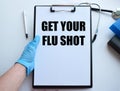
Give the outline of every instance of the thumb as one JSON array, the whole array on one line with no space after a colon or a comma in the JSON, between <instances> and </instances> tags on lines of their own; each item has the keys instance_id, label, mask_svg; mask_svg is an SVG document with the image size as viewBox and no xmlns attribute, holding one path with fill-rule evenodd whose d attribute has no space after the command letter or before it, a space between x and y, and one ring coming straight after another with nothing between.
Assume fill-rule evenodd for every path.
<instances>
[{"instance_id":1,"label":"thumb","mask_svg":"<svg viewBox=\"0 0 120 91\"><path fill-rule=\"evenodd\" d=\"M36 37L30 42L30 45L36 48L37 48L38 45L40 40L40 36L36 35L38 36L34 36Z\"/></svg>"}]
</instances>

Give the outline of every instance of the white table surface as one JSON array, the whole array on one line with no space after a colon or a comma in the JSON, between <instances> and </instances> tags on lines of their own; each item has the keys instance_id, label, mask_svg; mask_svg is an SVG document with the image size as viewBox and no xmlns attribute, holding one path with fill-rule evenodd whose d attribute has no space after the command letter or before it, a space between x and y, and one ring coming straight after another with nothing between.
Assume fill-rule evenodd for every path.
<instances>
[{"instance_id":1,"label":"white table surface","mask_svg":"<svg viewBox=\"0 0 120 91\"><path fill-rule=\"evenodd\" d=\"M34 5L41 5L45 4L49 5L54 4L74 4L76 5L82 2L91 2L98 3L101 7L102 8L107 9L116 10L116 8L120 8L120 1L118 0L85 0L58 0L18 0L20 1L14 0L1 0L0 3L0 75L1 75L7 71L16 61L20 56L23 50L25 45L31 40L32 40L33 34L33 17ZM115 22L116 21L112 19L110 14L106 13L102 13L100 22L99 33L97 39L93 45L93 87L88 89L57 89L59 90L53 89L39 89L37 90L32 88L32 75L26 78L21 87L19 91L120 91L120 55L110 48L108 48L107 43L114 35L110 30L109 27L111 24ZM23 18L22 15L23 10L26 10L27 16L27 20L28 24L27 26L29 35L29 39L26 40L24 32ZM93 25L93 33L94 33L98 17L98 13L94 12L92 14L93 22L92 27Z\"/></svg>"}]
</instances>

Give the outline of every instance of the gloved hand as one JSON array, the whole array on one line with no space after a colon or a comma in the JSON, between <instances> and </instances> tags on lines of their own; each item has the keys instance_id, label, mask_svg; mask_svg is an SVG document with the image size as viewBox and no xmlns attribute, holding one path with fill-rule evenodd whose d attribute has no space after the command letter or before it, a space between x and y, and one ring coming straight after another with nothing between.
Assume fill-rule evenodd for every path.
<instances>
[{"instance_id":1,"label":"gloved hand","mask_svg":"<svg viewBox=\"0 0 120 91\"><path fill-rule=\"evenodd\" d=\"M34 59L36 51L37 46L39 43L40 38L41 37L37 36L33 39L35 40L33 40L28 44L27 45L24 50L21 56L17 62L18 63L24 66L25 68L26 66L26 74L27 76L31 73L34 68Z\"/></svg>"}]
</instances>

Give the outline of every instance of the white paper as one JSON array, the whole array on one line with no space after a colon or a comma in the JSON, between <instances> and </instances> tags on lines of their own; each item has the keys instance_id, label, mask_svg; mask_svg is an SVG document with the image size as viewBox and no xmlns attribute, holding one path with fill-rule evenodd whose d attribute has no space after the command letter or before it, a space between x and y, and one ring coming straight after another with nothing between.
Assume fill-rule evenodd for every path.
<instances>
[{"instance_id":1,"label":"white paper","mask_svg":"<svg viewBox=\"0 0 120 91\"><path fill-rule=\"evenodd\" d=\"M91 54L92 56L90 38L91 37L90 32L91 34L90 22L90 7L76 7L76 11L74 13L70 12L64 12L66 11L50 13L50 7L48 6L38 6L36 7L35 30L35 35L40 35L41 39L39 45L37 49L35 60L34 77L34 86L90 86L91 84ZM61 31L61 26L59 22L57 25L57 31L42 31L41 27L43 27L41 25L43 21L85 21L85 31ZM84 41L84 45L80 45L76 46L74 45L70 46L64 45L66 46L61 46L60 42L60 38L62 35L66 36L73 35L71 36L80 35L85 35ZM53 35L57 35L58 37L58 43L56 46L52 45L48 46L48 45L43 46L42 43L42 36L45 36L43 35L48 35L52 36ZM56 7L60 10L62 8L60 7Z\"/></svg>"}]
</instances>

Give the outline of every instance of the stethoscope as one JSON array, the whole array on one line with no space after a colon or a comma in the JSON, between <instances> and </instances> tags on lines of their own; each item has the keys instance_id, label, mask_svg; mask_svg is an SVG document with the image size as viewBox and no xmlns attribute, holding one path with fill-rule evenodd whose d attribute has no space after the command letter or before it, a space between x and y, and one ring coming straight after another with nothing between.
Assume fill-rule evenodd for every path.
<instances>
[{"instance_id":1,"label":"stethoscope","mask_svg":"<svg viewBox=\"0 0 120 91\"><path fill-rule=\"evenodd\" d=\"M101 12L107 12L107 13L111 13L111 17L116 20L120 18L120 9L118 8L118 9L116 9L116 11L113 11L113 10L107 10L107 9L98 9L98 8L91 8L92 11L101 11L99 12L100 14ZM96 40L97 34L98 33L98 30L96 31L96 33L93 38L92 42L94 42ZM100 20L98 19L98 25ZM97 28L98 29L98 28Z\"/></svg>"},{"instance_id":2,"label":"stethoscope","mask_svg":"<svg viewBox=\"0 0 120 91\"><path fill-rule=\"evenodd\" d=\"M116 11L109 10L105 9L101 9L102 12L107 12L112 14L112 16L111 14L112 18L116 20L120 18L120 8L117 8ZM90 8L94 11L99 11L99 9L95 8Z\"/></svg>"},{"instance_id":3,"label":"stethoscope","mask_svg":"<svg viewBox=\"0 0 120 91\"><path fill-rule=\"evenodd\" d=\"M99 29L98 30L100 21L101 14L100 16L101 12L104 12L111 13L111 17L116 20L120 18L120 9L119 7L116 11L104 9L101 9L100 5L96 3L92 3L84 2L86 3L81 3L77 5L79 6L83 5L81 6L86 5L90 6L92 11L97 11L99 15L98 18L96 29L95 33L92 40L92 43L95 41L98 34L98 31ZM97 6L99 8L92 8L93 5Z\"/></svg>"}]
</instances>

